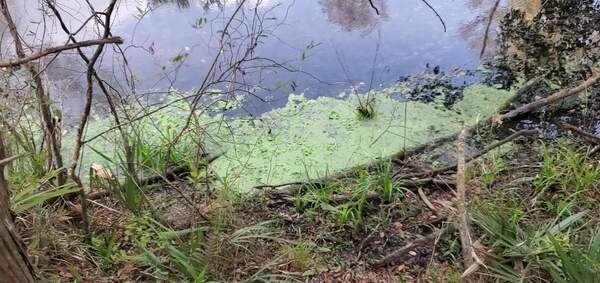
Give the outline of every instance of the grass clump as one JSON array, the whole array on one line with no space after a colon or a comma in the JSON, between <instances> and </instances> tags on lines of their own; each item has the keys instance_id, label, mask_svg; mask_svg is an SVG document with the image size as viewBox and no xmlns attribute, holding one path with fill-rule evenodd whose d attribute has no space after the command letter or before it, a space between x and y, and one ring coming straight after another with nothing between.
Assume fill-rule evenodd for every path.
<instances>
[{"instance_id":1,"label":"grass clump","mask_svg":"<svg viewBox=\"0 0 600 283\"><path fill-rule=\"evenodd\" d=\"M281 251L284 260L292 269L297 270L302 272L306 275L311 271L321 270L325 268L322 263L318 255L319 249L317 245L313 242L301 240L295 244L287 244L282 246Z\"/></svg>"},{"instance_id":2,"label":"grass clump","mask_svg":"<svg viewBox=\"0 0 600 283\"><path fill-rule=\"evenodd\" d=\"M586 212L570 214L565 210L561 215L543 222L533 215L528 219L529 213L517 207L507 208L502 208L493 203L489 203L478 207L472 213L475 222L482 231L486 237L485 245L490 248L489 253L494 255L489 268L489 276L503 282L536 282L536 278L551 278L557 282L598 282L593 280L594 276L598 276L596 268L598 261L593 248L581 249L583 240L579 235L587 229L583 223L587 216ZM572 262L576 253L580 257L593 262L585 267L580 272L573 269ZM590 276L582 281L569 281L574 273Z\"/></svg>"},{"instance_id":3,"label":"grass clump","mask_svg":"<svg viewBox=\"0 0 600 283\"><path fill-rule=\"evenodd\" d=\"M303 193L297 193L294 198L294 205L297 212L309 214L319 214L326 211L339 225L352 227L353 231L358 231L363 228L367 211L374 207L374 202L390 203L398 199L401 195L400 190L394 185L391 174L390 162L379 164L375 170L371 172L363 168L357 169L355 179L352 183L345 183L341 182L309 187L308 191Z\"/></svg>"},{"instance_id":4,"label":"grass clump","mask_svg":"<svg viewBox=\"0 0 600 283\"><path fill-rule=\"evenodd\" d=\"M539 201L545 204L546 209L559 211L567 206L571 206L579 202L586 193L597 191L599 185L598 181L600 178L600 167L597 162L589 157L581 150L576 149L566 144L561 144L556 147L550 148L542 145L541 154L542 158L541 167L537 176L533 184L536 194L534 198L534 203Z\"/></svg>"}]
</instances>

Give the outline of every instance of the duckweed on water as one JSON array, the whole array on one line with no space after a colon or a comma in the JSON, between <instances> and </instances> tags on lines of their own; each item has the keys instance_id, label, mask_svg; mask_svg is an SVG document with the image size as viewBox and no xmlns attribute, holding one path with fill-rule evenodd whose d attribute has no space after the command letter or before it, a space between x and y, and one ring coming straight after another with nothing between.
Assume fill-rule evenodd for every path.
<instances>
[{"instance_id":1,"label":"duckweed on water","mask_svg":"<svg viewBox=\"0 0 600 283\"><path fill-rule=\"evenodd\" d=\"M464 99L456 103L451 110L445 108L442 101L433 103L424 103L413 101L402 101L392 98L397 90L390 88L375 93L375 107L377 114L373 119L365 120L358 118L356 113L357 97L353 96L343 99L324 97L309 101L302 95L290 94L288 103L285 107L268 112L258 119L242 118L224 119L218 116L203 118L207 135L207 145L212 152L224 152L223 156L213 163L211 169L220 178L225 178L240 191L247 191L256 185L284 183L322 177L352 167L370 163L378 158L385 158L402 151L459 131L466 124L471 125L495 113L514 93L480 85L475 85L464 89ZM183 103L139 123L148 125L141 131L146 141L160 143L157 139L166 132L179 128L187 109ZM95 148L107 150L115 146L106 140L99 140L89 145ZM106 127L98 119L90 128L89 137ZM93 153L88 155L83 163L100 162Z\"/></svg>"},{"instance_id":2,"label":"duckweed on water","mask_svg":"<svg viewBox=\"0 0 600 283\"><path fill-rule=\"evenodd\" d=\"M266 113L260 120L235 120L230 123L233 132L219 131L215 132L226 154L213 163L213 170L220 176L226 176L230 180L234 180L240 190L245 190L260 184L277 184L321 177L344 169L369 163L378 158L385 158L403 150L405 146L409 149L432 140L457 132L466 124L472 124L491 115L512 96L511 92L481 86L472 86L465 90L464 99L456 104L451 111L436 103L404 102L393 99L388 96L392 89L376 93L376 104L377 114L373 119L365 120L358 119L355 111L357 103L355 96L342 100L326 97L321 97L315 100L305 100L300 96L292 95L286 107Z\"/></svg>"}]
</instances>

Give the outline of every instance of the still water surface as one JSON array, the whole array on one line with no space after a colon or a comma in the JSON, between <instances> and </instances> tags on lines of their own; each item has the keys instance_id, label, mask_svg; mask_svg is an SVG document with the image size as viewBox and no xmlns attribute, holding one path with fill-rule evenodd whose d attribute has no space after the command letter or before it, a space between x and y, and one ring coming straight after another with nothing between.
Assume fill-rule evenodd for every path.
<instances>
[{"instance_id":1,"label":"still water surface","mask_svg":"<svg viewBox=\"0 0 600 283\"><path fill-rule=\"evenodd\" d=\"M495 1L479 0L430 0L447 26L446 32L436 15L420 0L397 1L387 0L373 1L381 14L377 14L365 0L264 0L259 3L261 13L265 13L265 27L270 33L262 39L256 55L273 59L301 72L290 72L283 70L266 70L251 82L264 87L257 94L268 103L251 98L244 109L251 114L257 114L284 105L290 92L304 92L307 97L333 96L353 85L362 85L361 90L366 91L373 77L373 88L391 85L401 77L417 73L438 65L447 72L457 69L475 69L480 63L479 56L488 15ZM171 1L121 0L112 29L113 34L124 37L125 43L122 47L126 56L137 93L169 89L192 90L200 84L215 53L215 45L225 18L232 13L235 2L206 9L204 0L177 0ZM75 55L61 57L51 63L48 79L55 83L54 94L60 96L66 113L77 114L83 92L83 66ZM37 0L14 0L13 7L20 28L31 42L41 39L37 36L43 27ZM108 52L102 60L101 73L118 89L127 91L124 81L122 61L116 53ZM63 0L58 2L71 28L76 29L89 14L89 7L82 0ZM51 35L45 42L64 43L66 37L51 17L44 22ZM97 38L93 29L83 29L79 39ZM103 10L108 0L92 0L95 10ZM249 1L243 12L251 13L256 1ZM187 55L184 61L174 62L178 55ZM492 27L492 37L496 27L495 23Z\"/></svg>"}]
</instances>

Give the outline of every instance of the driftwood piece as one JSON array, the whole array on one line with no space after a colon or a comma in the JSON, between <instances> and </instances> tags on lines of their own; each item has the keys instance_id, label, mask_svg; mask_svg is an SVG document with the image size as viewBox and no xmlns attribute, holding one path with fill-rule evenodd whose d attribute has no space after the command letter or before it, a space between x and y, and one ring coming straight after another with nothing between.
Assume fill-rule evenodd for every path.
<instances>
[{"instance_id":1,"label":"driftwood piece","mask_svg":"<svg viewBox=\"0 0 600 283\"><path fill-rule=\"evenodd\" d=\"M553 104L566 98L577 94L589 88L598 82L600 78L598 72L594 70L592 76L578 86L570 89L564 89L547 97L524 105L518 108L508 112L504 114L499 114L492 117L492 125L498 125L502 124L504 120L510 119L539 109L539 108Z\"/></svg>"},{"instance_id":2,"label":"driftwood piece","mask_svg":"<svg viewBox=\"0 0 600 283\"><path fill-rule=\"evenodd\" d=\"M345 203L357 198L357 195L353 194L335 194L330 197L331 202L334 203ZM374 191L367 191L366 194L365 199L368 201L375 201L381 199L381 198L380 194Z\"/></svg>"},{"instance_id":3,"label":"driftwood piece","mask_svg":"<svg viewBox=\"0 0 600 283\"><path fill-rule=\"evenodd\" d=\"M282 201L288 203L293 203L296 199L295 194L289 194L294 191L299 191L300 187L296 187L290 192L280 192L268 194L270 198ZM333 194L329 197L329 201L334 204L346 203L355 199L359 196L358 195L349 193L344 193L340 194ZM381 199L381 195L374 191L368 191L366 194L365 199L370 202L377 201Z\"/></svg>"}]
</instances>

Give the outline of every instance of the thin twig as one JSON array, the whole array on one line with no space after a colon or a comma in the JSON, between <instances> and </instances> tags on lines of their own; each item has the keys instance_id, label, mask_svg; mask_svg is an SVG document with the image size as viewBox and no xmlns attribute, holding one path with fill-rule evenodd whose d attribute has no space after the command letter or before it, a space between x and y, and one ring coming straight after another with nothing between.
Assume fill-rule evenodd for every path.
<instances>
[{"instance_id":1,"label":"thin twig","mask_svg":"<svg viewBox=\"0 0 600 283\"><path fill-rule=\"evenodd\" d=\"M419 187L417 190L419 196L429 209L433 211L435 214L439 214L437 209L429 200L422 189L422 188Z\"/></svg>"},{"instance_id":2,"label":"thin twig","mask_svg":"<svg viewBox=\"0 0 600 283\"><path fill-rule=\"evenodd\" d=\"M18 155L17 155L0 160L0 167L8 165L11 162L15 160L25 156L29 154L20 154Z\"/></svg>"},{"instance_id":3,"label":"thin twig","mask_svg":"<svg viewBox=\"0 0 600 283\"><path fill-rule=\"evenodd\" d=\"M600 151L600 145L597 146L593 148L593 149L589 151L588 156L592 156L598 152Z\"/></svg>"},{"instance_id":4,"label":"thin twig","mask_svg":"<svg viewBox=\"0 0 600 283\"><path fill-rule=\"evenodd\" d=\"M457 224L461 241L462 253L465 270L461 277L462 278L466 278L476 271L482 263L475 252L469 222L467 207L466 165L467 162L465 156L466 140L469 134L470 129L466 126L459 136L457 144L457 157L458 161L457 172L457 216Z\"/></svg>"},{"instance_id":5,"label":"thin twig","mask_svg":"<svg viewBox=\"0 0 600 283\"><path fill-rule=\"evenodd\" d=\"M89 199L87 199L87 201L93 204L98 206L115 213L120 215L124 215L124 213L109 207L93 200Z\"/></svg>"},{"instance_id":6,"label":"thin twig","mask_svg":"<svg viewBox=\"0 0 600 283\"><path fill-rule=\"evenodd\" d=\"M374 9L377 15L380 15L380 13L378 9L374 4L372 1L373 0L369 0L369 2L370 6Z\"/></svg>"},{"instance_id":7,"label":"thin twig","mask_svg":"<svg viewBox=\"0 0 600 283\"><path fill-rule=\"evenodd\" d=\"M362 240L358 248L359 252L355 261L355 263L359 262L363 255L363 250L366 243L377 233L381 223L380 223L376 225L376 226L370 234Z\"/></svg>"},{"instance_id":8,"label":"thin twig","mask_svg":"<svg viewBox=\"0 0 600 283\"><path fill-rule=\"evenodd\" d=\"M559 124L560 127L566 130L568 130L575 134L576 134L582 137L587 141L594 144L600 144L600 137L596 136L596 135L589 133L571 124L565 122Z\"/></svg>"},{"instance_id":9,"label":"thin twig","mask_svg":"<svg viewBox=\"0 0 600 283\"><path fill-rule=\"evenodd\" d=\"M494 15L499 5L500 1L501 0L496 0L496 1L490 13L485 31L484 35L482 48L480 54L480 58L482 58L485 52L487 46L487 42L488 40L490 27L492 23Z\"/></svg>"},{"instance_id":10,"label":"thin twig","mask_svg":"<svg viewBox=\"0 0 600 283\"><path fill-rule=\"evenodd\" d=\"M123 145L125 152L125 157L127 169L132 173L134 170L134 164L132 151L124 128L121 124L120 118L115 105L109 92L104 82L95 69L93 69L93 74L96 81L102 92L106 98L108 103L109 109L115 120L115 124L121 135ZM53 0L46 0L46 3L53 12L59 23L64 33L69 36L69 40L73 43L78 43L74 35L79 31L72 33L68 27L61 14L54 4ZM76 48L78 53L87 66L90 62L90 60L86 54L80 48ZM98 13L94 12L92 16L88 20L97 17ZM126 61L125 55L123 58ZM125 115L128 115L125 110Z\"/></svg>"},{"instance_id":11,"label":"thin twig","mask_svg":"<svg viewBox=\"0 0 600 283\"><path fill-rule=\"evenodd\" d=\"M442 25L445 33L446 31L447 33L447 28L445 23L441 16L439 14L433 6L429 4L426 0L420 0L423 2L433 11L438 18Z\"/></svg>"},{"instance_id":12,"label":"thin twig","mask_svg":"<svg viewBox=\"0 0 600 283\"><path fill-rule=\"evenodd\" d=\"M465 127L459 136L457 144L457 173L456 177L457 183L457 215L458 225L462 247L462 254L464 262L464 266L467 267L471 266L474 262L471 252L471 239L466 208L466 160L465 155L466 139L469 133L469 129Z\"/></svg>"}]
</instances>

